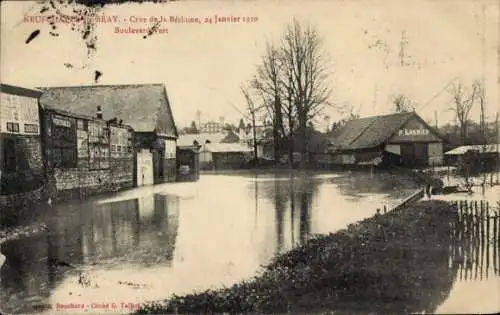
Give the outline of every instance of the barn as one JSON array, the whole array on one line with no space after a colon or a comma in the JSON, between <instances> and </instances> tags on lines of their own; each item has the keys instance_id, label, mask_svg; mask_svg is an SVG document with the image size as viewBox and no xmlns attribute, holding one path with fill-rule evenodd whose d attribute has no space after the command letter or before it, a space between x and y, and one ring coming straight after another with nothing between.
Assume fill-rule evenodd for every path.
<instances>
[{"instance_id":1,"label":"barn","mask_svg":"<svg viewBox=\"0 0 500 315\"><path fill-rule=\"evenodd\" d=\"M349 121L339 132L336 137L331 139L334 164L349 165L395 165L412 168L439 165L443 164L443 138L435 129L430 126L415 112L407 112L361 118Z\"/></svg>"}]
</instances>

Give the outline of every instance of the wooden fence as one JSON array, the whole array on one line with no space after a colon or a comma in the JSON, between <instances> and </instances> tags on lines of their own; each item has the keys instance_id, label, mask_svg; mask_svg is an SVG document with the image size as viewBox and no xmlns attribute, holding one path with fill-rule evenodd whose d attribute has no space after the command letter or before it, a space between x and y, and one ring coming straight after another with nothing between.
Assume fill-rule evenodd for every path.
<instances>
[{"instance_id":1,"label":"wooden fence","mask_svg":"<svg viewBox=\"0 0 500 315\"><path fill-rule=\"evenodd\" d=\"M474 201L469 200L463 201L451 202L454 207L455 219L451 222L453 234L452 237L454 242L452 257L453 262L458 264L459 268L459 277L463 280L475 280L487 278L491 270L495 275L500 276L500 220L499 209L494 207L487 201Z\"/></svg>"},{"instance_id":2,"label":"wooden fence","mask_svg":"<svg viewBox=\"0 0 500 315\"><path fill-rule=\"evenodd\" d=\"M420 189L419 189L411 195L403 200L403 201L393 208L389 210L391 211L397 211L401 210L410 205L420 200L424 197L424 189L422 188ZM384 208L384 213L385 211L385 206Z\"/></svg>"}]
</instances>

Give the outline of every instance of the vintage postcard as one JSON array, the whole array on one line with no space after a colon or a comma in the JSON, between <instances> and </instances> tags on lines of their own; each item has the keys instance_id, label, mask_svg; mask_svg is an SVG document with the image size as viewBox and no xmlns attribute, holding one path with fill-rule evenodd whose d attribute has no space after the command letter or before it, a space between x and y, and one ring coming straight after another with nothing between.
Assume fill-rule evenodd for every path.
<instances>
[{"instance_id":1,"label":"vintage postcard","mask_svg":"<svg viewBox=\"0 0 500 315\"><path fill-rule=\"evenodd\" d=\"M500 149L498 114L500 102L500 2L496 0L364 0L342 1L213 0L209 1L48 0L44 1L1 1L0 116L0 314L188 314L222 313L323 314L494 313L500 310Z\"/></svg>"}]
</instances>

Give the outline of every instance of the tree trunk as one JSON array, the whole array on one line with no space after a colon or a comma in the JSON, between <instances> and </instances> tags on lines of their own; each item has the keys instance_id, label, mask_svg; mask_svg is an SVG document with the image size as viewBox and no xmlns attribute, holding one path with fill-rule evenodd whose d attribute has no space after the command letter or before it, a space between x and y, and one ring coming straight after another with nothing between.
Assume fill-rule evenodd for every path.
<instances>
[{"instance_id":1,"label":"tree trunk","mask_svg":"<svg viewBox=\"0 0 500 315\"><path fill-rule=\"evenodd\" d=\"M466 144L467 138L467 124L464 122L463 122L460 127L461 127L460 138L461 136L461 144L464 145Z\"/></svg>"},{"instance_id":2,"label":"tree trunk","mask_svg":"<svg viewBox=\"0 0 500 315\"><path fill-rule=\"evenodd\" d=\"M299 134L301 145L300 151L301 153L300 168L302 169L306 169L308 165L308 156L307 151L308 153L307 129L307 125L305 117L300 117L299 120L300 127L299 128Z\"/></svg>"},{"instance_id":3,"label":"tree trunk","mask_svg":"<svg viewBox=\"0 0 500 315\"><path fill-rule=\"evenodd\" d=\"M281 151L280 144L281 144L280 140L280 130L282 129L283 125L283 121L281 107L281 103L278 95L276 94L275 96L274 105L275 121L273 125L274 150L274 155L275 161L277 164L280 158Z\"/></svg>"},{"instance_id":4,"label":"tree trunk","mask_svg":"<svg viewBox=\"0 0 500 315\"><path fill-rule=\"evenodd\" d=\"M278 164L280 157L280 139L279 135L278 126L274 125L273 128L273 138L274 156L275 164Z\"/></svg>"},{"instance_id":5,"label":"tree trunk","mask_svg":"<svg viewBox=\"0 0 500 315\"><path fill-rule=\"evenodd\" d=\"M290 131L289 130L288 141L288 158L289 168L292 169L293 167L293 156L294 148L293 127L294 129L293 122L293 116L289 114L288 117L288 123Z\"/></svg>"},{"instance_id":6,"label":"tree trunk","mask_svg":"<svg viewBox=\"0 0 500 315\"><path fill-rule=\"evenodd\" d=\"M294 143L292 134L290 134L288 138L288 158L289 168L292 169L293 167L293 159Z\"/></svg>"}]
</instances>

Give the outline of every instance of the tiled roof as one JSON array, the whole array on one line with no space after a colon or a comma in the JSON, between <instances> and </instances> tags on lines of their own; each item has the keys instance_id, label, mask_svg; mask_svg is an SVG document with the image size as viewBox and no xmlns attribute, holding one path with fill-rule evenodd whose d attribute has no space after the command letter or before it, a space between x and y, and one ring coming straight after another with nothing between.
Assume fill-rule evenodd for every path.
<instances>
[{"instance_id":1,"label":"tiled roof","mask_svg":"<svg viewBox=\"0 0 500 315\"><path fill-rule=\"evenodd\" d=\"M12 94L16 95L25 96L36 98L39 98L43 91L40 90L35 88L16 86L2 83L1 85L0 83L0 92L8 94Z\"/></svg>"},{"instance_id":2,"label":"tiled roof","mask_svg":"<svg viewBox=\"0 0 500 315\"><path fill-rule=\"evenodd\" d=\"M178 134L164 84L143 84L141 85L107 85L52 87L40 88L45 91L40 100L41 105L81 115L86 115L95 117L97 106L101 106L103 114L103 118L107 120L116 118L131 126L137 132L151 132L155 131L159 134L177 138Z\"/></svg>"},{"instance_id":3,"label":"tiled roof","mask_svg":"<svg viewBox=\"0 0 500 315\"><path fill-rule=\"evenodd\" d=\"M341 129L339 134L336 138L332 139L332 142L341 149L358 149L373 148L379 146L387 140L411 118L418 115L412 111L407 113L399 113L387 115L362 118L350 121Z\"/></svg>"},{"instance_id":4,"label":"tiled roof","mask_svg":"<svg viewBox=\"0 0 500 315\"><path fill-rule=\"evenodd\" d=\"M247 146L237 143L208 143L210 144L205 144L203 148L202 147L202 151L208 151L214 153L214 152L219 153L226 152L224 153L233 152L251 152L254 150L253 149Z\"/></svg>"},{"instance_id":5,"label":"tiled roof","mask_svg":"<svg viewBox=\"0 0 500 315\"><path fill-rule=\"evenodd\" d=\"M490 144L486 145L471 145L461 146L449 151L444 154L447 155L460 155L464 154L469 151L478 151L481 153L492 153L496 152L499 153L500 151L500 144Z\"/></svg>"}]
</instances>

